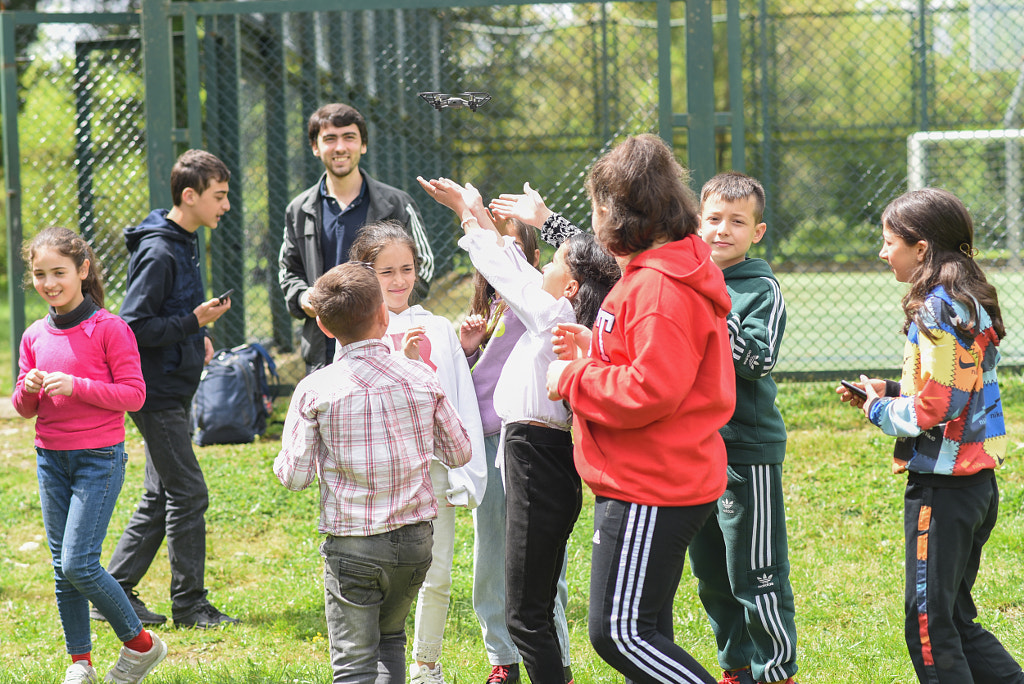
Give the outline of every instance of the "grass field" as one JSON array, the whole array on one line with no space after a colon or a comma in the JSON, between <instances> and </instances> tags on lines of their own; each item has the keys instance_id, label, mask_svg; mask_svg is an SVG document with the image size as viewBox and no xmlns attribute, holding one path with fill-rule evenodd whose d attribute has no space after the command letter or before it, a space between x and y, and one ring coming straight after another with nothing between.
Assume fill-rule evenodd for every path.
<instances>
[{"instance_id":1,"label":"grass field","mask_svg":"<svg viewBox=\"0 0 1024 684\"><path fill-rule=\"evenodd\" d=\"M905 338L902 334L903 317L899 302L908 289L906 285L895 281L890 272L881 270L874 273L847 272L831 273L779 273L778 278L786 301L787 323L783 346L776 373L826 372L831 370L899 368ZM1024 309L1014 304L1024 292L1024 274L994 271L986 275L999 291L1004 324L1008 332L1000 347L1004 364L1022 365L1024 361Z\"/></svg>"},{"instance_id":2,"label":"grass field","mask_svg":"<svg viewBox=\"0 0 1024 684\"><path fill-rule=\"evenodd\" d=\"M832 397L832 383L781 384L779 403L791 431L785 477L802 683L911 684L915 679L902 640L902 479L889 475L890 440ZM212 633L159 629L171 652L166 662L146 681L155 684L330 682L316 525L317 491L290 493L277 483L270 468L279 444L272 436L252 445L207 447L198 451L211 491L207 584L216 605L245 623ZM0 413L0 515L0 683L50 684L60 682L66 664L36 488L31 423ZM986 551L975 594L982 620L1016 655L1024 657L1024 567L1020 562L1020 540L1024 534L1024 451L1019 441L1024 422L1024 379L1005 373L1004 399L1013 442L1007 464L1000 474L1002 497L1000 521ZM472 518L464 512L459 517L454 583L443 660L450 684L482 684L489 671L471 601ZM576 682L583 684L623 681L593 653L586 636L589 553L593 500L589 496L571 541L569 617ZM686 570L674 605L676 637L708 668L716 668L713 637L696 596L694 579ZM106 559L137 502L142 482L143 456L138 434L130 428L128 477L105 548ZM167 560L162 552L138 590L152 608L169 614ZM95 625L94 657L101 673L111 666L119 645L107 626Z\"/></svg>"}]
</instances>

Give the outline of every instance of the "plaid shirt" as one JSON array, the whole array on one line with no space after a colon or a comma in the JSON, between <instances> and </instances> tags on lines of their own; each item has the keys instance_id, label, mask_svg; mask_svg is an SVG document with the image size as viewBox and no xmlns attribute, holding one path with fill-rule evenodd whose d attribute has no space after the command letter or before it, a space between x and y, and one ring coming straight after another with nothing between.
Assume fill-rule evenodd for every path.
<instances>
[{"instance_id":1,"label":"plaid shirt","mask_svg":"<svg viewBox=\"0 0 1024 684\"><path fill-rule=\"evenodd\" d=\"M321 494L320 532L336 536L370 536L436 517L437 505L428 473L432 454L451 468L461 466L471 458L471 443L452 404L445 396L433 372L424 364L394 353L380 340L365 340L343 347L336 361L301 380L292 397L282 437L282 448L274 463L274 472L287 489L302 490L319 477Z\"/></svg>"}]
</instances>

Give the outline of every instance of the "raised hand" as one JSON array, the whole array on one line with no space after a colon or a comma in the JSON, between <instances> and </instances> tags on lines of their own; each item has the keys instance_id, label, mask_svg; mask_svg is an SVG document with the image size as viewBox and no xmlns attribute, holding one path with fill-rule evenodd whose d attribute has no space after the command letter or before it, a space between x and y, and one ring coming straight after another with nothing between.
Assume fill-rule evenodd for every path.
<instances>
[{"instance_id":1,"label":"raised hand","mask_svg":"<svg viewBox=\"0 0 1024 684\"><path fill-rule=\"evenodd\" d=\"M494 216L506 220L514 218L532 226L540 228L553 212L549 210L540 194L526 181L523 194L515 194L505 193L490 202L489 208Z\"/></svg>"},{"instance_id":2,"label":"raised hand","mask_svg":"<svg viewBox=\"0 0 1024 684\"><path fill-rule=\"evenodd\" d=\"M484 340L486 335L487 321L484 317L477 314L474 314L467 317L460 326L459 333L460 344L466 356L470 356L473 352L477 350Z\"/></svg>"}]
</instances>

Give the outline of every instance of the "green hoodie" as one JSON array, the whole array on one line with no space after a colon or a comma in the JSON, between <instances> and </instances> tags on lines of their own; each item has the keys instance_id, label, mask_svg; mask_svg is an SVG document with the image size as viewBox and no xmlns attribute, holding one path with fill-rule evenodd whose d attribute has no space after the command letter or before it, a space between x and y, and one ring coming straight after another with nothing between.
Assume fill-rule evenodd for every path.
<instances>
[{"instance_id":1,"label":"green hoodie","mask_svg":"<svg viewBox=\"0 0 1024 684\"><path fill-rule=\"evenodd\" d=\"M784 460L787 435L784 422L776 404L777 387L770 373L776 364L786 322L785 306L779 284L766 261L749 258L724 270L723 274L733 305L727 319L730 342L736 377L736 408L732 418L720 431L726 445L729 463L746 465L781 464Z\"/></svg>"}]
</instances>

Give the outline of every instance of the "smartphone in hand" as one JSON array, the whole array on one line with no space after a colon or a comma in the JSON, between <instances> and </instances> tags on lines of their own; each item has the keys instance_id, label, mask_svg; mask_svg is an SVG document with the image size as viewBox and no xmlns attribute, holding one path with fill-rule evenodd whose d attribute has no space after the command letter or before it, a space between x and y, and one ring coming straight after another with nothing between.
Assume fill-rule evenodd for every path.
<instances>
[{"instance_id":1,"label":"smartphone in hand","mask_svg":"<svg viewBox=\"0 0 1024 684\"><path fill-rule=\"evenodd\" d=\"M840 383L841 385L853 394L861 399L867 399L867 394L865 390L857 386L852 383L845 380L841 380Z\"/></svg>"},{"instance_id":2,"label":"smartphone in hand","mask_svg":"<svg viewBox=\"0 0 1024 684\"><path fill-rule=\"evenodd\" d=\"M232 288L217 297L219 304L224 304L227 299L234 293L234 289Z\"/></svg>"}]
</instances>

